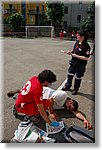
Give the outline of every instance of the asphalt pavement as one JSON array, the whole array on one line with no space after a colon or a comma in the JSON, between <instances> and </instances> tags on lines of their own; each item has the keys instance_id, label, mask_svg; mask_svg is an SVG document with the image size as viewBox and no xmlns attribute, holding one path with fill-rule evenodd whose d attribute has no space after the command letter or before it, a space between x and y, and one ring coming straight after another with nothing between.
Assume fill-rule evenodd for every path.
<instances>
[{"instance_id":1,"label":"asphalt pavement","mask_svg":"<svg viewBox=\"0 0 102 150\"><path fill-rule=\"evenodd\" d=\"M41 71L45 69L49 69L53 71L56 75L57 76L57 80L56 84L53 85L52 88L56 89L60 87L63 83L67 77L68 61L70 58L70 56L61 52L61 50L67 51L72 49L73 45L74 45L75 41L71 41L65 40L60 41L59 39L41 38L30 39L14 38L3 38L2 41L2 62L3 66L2 73L2 118L0 123L2 135L2 139L6 142L10 140L14 135L14 131L16 130L18 125L20 122L19 120L15 119L12 113L12 109L14 104L14 100L12 98L8 98L7 96L7 92L18 88L22 88L22 87L29 79L31 77L35 75L38 75ZM92 54L88 63L85 75L83 79L79 93L75 96L72 96L71 92L67 91L68 95L78 101L79 105L79 110L85 114L93 126L93 131L95 128L95 82L94 78L95 56L93 55ZM58 113L59 117L61 117L64 122L69 126L73 124L73 123L80 126L83 126L83 122L78 119L72 114L64 110L59 110ZM89 43L92 48L93 44Z\"/></svg>"}]
</instances>

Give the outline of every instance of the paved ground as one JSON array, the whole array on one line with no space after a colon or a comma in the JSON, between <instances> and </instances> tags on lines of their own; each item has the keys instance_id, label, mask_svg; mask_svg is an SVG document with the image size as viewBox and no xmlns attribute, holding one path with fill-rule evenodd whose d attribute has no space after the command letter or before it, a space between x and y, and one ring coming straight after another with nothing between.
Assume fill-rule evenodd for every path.
<instances>
[{"instance_id":1,"label":"paved ground","mask_svg":"<svg viewBox=\"0 0 102 150\"><path fill-rule=\"evenodd\" d=\"M72 49L72 47L74 43L74 41L62 41L54 39L52 40L47 38L43 39L29 39L9 38L6 38L2 39L2 56L3 72L2 70L3 81L2 86L3 84L2 108L3 106L2 118L2 122L0 123L2 130L2 136L5 141L8 141L13 137L15 129L16 129L20 121L15 119L13 115L12 114L12 108L14 104L13 100L7 97L6 93L11 90L22 87L24 83L26 83L30 77L34 75L38 75L43 69L51 69L57 76L57 81L53 88L56 89L63 83L66 78L67 74L67 68L69 56L60 52L62 50L67 50L65 51ZM84 112L85 113L87 117L93 125L93 129L95 128L94 125L95 110L94 83L94 56L91 56L89 61L88 63L87 70L83 79L83 80L79 94L76 96L72 96L70 91L69 93L68 91L69 96L74 98L75 99L79 102L79 110ZM83 123L72 115L72 114L65 111L66 110L61 111L61 110L57 112L60 116L68 126L72 124L73 122L77 125L83 126Z\"/></svg>"}]
</instances>

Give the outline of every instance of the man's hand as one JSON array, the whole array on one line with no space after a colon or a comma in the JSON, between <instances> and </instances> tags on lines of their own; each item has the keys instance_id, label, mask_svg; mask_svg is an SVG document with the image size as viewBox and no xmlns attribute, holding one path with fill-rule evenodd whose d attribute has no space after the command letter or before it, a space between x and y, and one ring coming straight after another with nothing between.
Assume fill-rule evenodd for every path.
<instances>
[{"instance_id":1,"label":"man's hand","mask_svg":"<svg viewBox=\"0 0 102 150\"><path fill-rule=\"evenodd\" d=\"M50 114L49 116L51 119L52 120L56 120L56 118L54 114Z\"/></svg>"},{"instance_id":2,"label":"man's hand","mask_svg":"<svg viewBox=\"0 0 102 150\"><path fill-rule=\"evenodd\" d=\"M56 114L57 113L51 113L50 115L49 113L49 118L50 116L51 120L56 120L54 121L58 120L58 118Z\"/></svg>"},{"instance_id":3,"label":"man's hand","mask_svg":"<svg viewBox=\"0 0 102 150\"><path fill-rule=\"evenodd\" d=\"M92 129L92 125L89 123L87 119L84 119L84 128L88 128L86 129L91 130Z\"/></svg>"}]
</instances>

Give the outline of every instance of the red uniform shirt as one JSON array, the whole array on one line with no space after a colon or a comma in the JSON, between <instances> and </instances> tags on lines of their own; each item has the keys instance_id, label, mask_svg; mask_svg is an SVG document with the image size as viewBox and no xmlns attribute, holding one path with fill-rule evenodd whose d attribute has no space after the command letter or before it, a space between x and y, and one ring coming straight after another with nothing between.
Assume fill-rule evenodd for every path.
<instances>
[{"instance_id":1,"label":"red uniform shirt","mask_svg":"<svg viewBox=\"0 0 102 150\"><path fill-rule=\"evenodd\" d=\"M32 77L23 87L21 90L19 95L16 101L16 108L18 112L23 113L27 115L35 115L39 114L39 113L38 109L37 104L43 104L45 109L46 109L47 106L48 108L49 102L44 100L43 102L42 95L43 87L39 81L37 77ZM24 103L25 103L23 107L24 108L21 108L21 104Z\"/></svg>"},{"instance_id":2,"label":"red uniform shirt","mask_svg":"<svg viewBox=\"0 0 102 150\"><path fill-rule=\"evenodd\" d=\"M63 37L64 36L64 32L62 30L60 33L60 37Z\"/></svg>"}]
</instances>

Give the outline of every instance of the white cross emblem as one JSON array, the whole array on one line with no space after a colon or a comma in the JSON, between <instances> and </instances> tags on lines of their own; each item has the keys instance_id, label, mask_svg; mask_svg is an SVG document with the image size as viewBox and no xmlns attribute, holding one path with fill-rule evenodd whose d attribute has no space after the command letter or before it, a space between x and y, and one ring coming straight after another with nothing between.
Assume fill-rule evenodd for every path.
<instances>
[{"instance_id":1,"label":"white cross emblem","mask_svg":"<svg viewBox=\"0 0 102 150\"><path fill-rule=\"evenodd\" d=\"M31 86L31 82L29 80L23 87L21 93L23 95L25 95L29 93Z\"/></svg>"}]
</instances>

